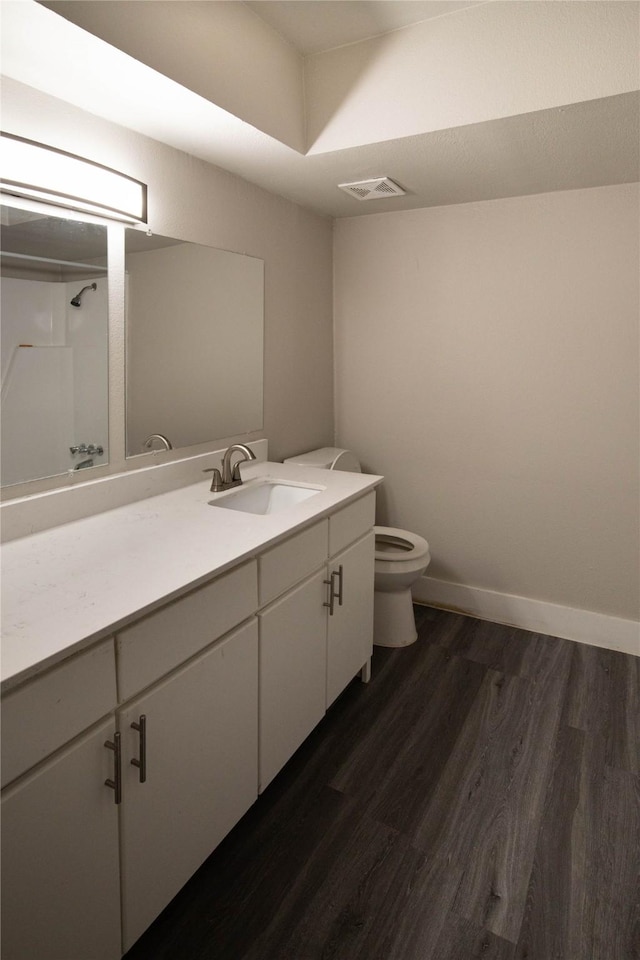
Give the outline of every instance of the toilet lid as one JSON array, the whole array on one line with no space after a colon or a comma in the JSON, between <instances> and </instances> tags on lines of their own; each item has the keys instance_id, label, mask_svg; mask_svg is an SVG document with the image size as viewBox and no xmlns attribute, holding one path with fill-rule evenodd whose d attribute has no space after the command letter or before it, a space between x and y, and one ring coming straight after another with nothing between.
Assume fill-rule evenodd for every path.
<instances>
[{"instance_id":1,"label":"toilet lid","mask_svg":"<svg viewBox=\"0 0 640 960\"><path fill-rule=\"evenodd\" d=\"M374 526L375 540L375 559L387 561L405 561L426 555L430 552L428 543L424 538L405 530L387 527Z\"/></svg>"}]
</instances>

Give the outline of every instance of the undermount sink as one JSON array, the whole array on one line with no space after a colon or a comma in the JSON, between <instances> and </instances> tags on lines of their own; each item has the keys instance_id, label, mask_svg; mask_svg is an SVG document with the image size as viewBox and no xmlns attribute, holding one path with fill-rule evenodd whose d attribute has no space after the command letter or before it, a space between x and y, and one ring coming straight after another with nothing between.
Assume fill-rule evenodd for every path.
<instances>
[{"instance_id":1,"label":"undermount sink","mask_svg":"<svg viewBox=\"0 0 640 960\"><path fill-rule=\"evenodd\" d=\"M209 501L209 505L253 514L266 515L276 513L302 502L322 491L324 487L304 485L278 481L263 481L253 485L243 486L238 489L223 495L218 499Z\"/></svg>"}]
</instances>

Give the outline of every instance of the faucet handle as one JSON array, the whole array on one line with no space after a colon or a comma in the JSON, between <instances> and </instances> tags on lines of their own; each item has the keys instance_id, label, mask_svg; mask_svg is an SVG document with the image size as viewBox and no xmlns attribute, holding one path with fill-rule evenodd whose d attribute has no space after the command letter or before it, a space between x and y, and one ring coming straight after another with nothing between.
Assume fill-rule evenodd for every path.
<instances>
[{"instance_id":1,"label":"faucet handle","mask_svg":"<svg viewBox=\"0 0 640 960\"><path fill-rule=\"evenodd\" d=\"M219 492L224 489L224 488L219 468L207 468L202 471L205 472L212 472L212 481L210 489L210 492Z\"/></svg>"}]
</instances>

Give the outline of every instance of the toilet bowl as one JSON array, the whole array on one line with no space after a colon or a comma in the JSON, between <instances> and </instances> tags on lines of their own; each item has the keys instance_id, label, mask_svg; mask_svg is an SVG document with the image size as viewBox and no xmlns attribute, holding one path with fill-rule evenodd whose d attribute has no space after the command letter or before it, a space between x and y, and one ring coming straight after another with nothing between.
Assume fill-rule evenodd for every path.
<instances>
[{"instance_id":1,"label":"toilet bowl","mask_svg":"<svg viewBox=\"0 0 640 960\"><path fill-rule=\"evenodd\" d=\"M374 636L373 641L375 645L387 647L402 647L413 643L417 638L411 591L412 584L424 573L431 559L428 542L420 536L401 529L379 526L375 526ZM351 451L338 448L326 447L289 458L283 461L318 468L362 472L359 462Z\"/></svg>"},{"instance_id":2,"label":"toilet bowl","mask_svg":"<svg viewBox=\"0 0 640 960\"><path fill-rule=\"evenodd\" d=\"M375 526L375 537L374 634L374 644L379 646L394 647L406 646L414 642L417 638L411 591L411 586L425 571L430 561L429 544L424 538L403 529Z\"/></svg>"}]
</instances>

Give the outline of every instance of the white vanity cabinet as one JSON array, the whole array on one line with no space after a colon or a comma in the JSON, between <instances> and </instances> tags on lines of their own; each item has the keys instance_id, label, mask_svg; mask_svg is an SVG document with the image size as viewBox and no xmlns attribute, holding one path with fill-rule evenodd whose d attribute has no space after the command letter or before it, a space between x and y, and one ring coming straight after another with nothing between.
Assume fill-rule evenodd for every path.
<instances>
[{"instance_id":1,"label":"white vanity cabinet","mask_svg":"<svg viewBox=\"0 0 640 960\"><path fill-rule=\"evenodd\" d=\"M131 946L257 798L258 682L257 563L250 560L152 613L118 633L35 678L3 696L2 841L3 867L3 960L116 960Z\"/></svg>"},{"instance_id":2,"label":"white vanity cabinet","mask_svg":"<svg viewBox=\"0 0 640 960\"><path fill-rule=\"evenodd\" d=\"M372 492L329 516L329 556L328 577L330 589L327 642L327 693L326 704L328 708L359 670L363 669L363 678L368 678L373 642L374 564L375 540L373 530L375 511L375 494Z\"/></svg>"},{"instance_id":3,"label":"white vanity cabinet","mask_svg":"<svg viewBox=\"0 0 640 960\"><path fill-rule=\"evenodd\" d=\"M260 758L259 789L264 789L322 718L327 708L361 669L367 672L372 651L374 572L374 494L369 494L270 550L259 558L259 596L262 603L281 593L278 599L260 610Z\"/></svg>"},{"instance_id":4,"label":"white vanity cabinet","mask_svg":"<svg viewBox=\"0 0 640 960\"><path fill-rule=\"evenodd\" d=\"M291 591L260 614L260 747L259 790L263 791L325 714L326 701L326 613L323 602L326 597L325 574L322 570Z\"/></svg>"},{"instance_id":5,"label":"white vanity cabinet","mask_svg":"<svg viewBox=\"0 0 640 960\"><path fill-rule=\"evenodd\" d=\"M257 761L258 635L257 622L254 618L119 711L118 722L123 744L123 801L121 807L121 831L123 911L123 948L127 951L257 798Z\"/></svg>"},{"instance_id":6,"label":"white vanity cabinet","mask_svg":"<svg viewBox=\"0 0 640 960\"><path fill-rule=\"evenodd\" d=\"M123 922L123 948L127 951L257 798L258 683L257 562L249 560L118 632L116 639L118 688L121 705L117 716L122 742L123 797L120 812Z\"/></svg>"},{"instance_id":7,"label":"white vanity cabinet","mask_svg":"<svg viewBox=\"0 0 640 960\"><path fill-rule=\"evenodd\" d=\"M113 753L105 748L105 741L113 742L115 726L113 717L4 792L2 800L2 954L3 960L88 960L116 960L120 955L120 886L118 844L118 816L113 793L103 782L113 776Z\"/></svg>"},{"instance_id":8,"label":"white vanity cabinet","mask_svg":"<svg viewBox=\"0 0 640 960\"><path fill-rule=\"evenodd\" d=\"M168 572L175 560L164 552L154 568L151 538L147 563L161 584L146 616L129 613L116 622L105 618L99 636L113 636L73 651L2 694L2 860L3 960L115 960L126 952L243 815L322 718L328 706L359 671L368 674L373 636L374 491L369 485L353 499L354 479L333 479L342 499L291 527L281 527L262 539L242 516L215 520L220 530L254 538L234 560L199 569L199 586L183 594ZM188 535L206 551L213 527L202 523L216 515L206 513ZM60 564L50 546L51 571ZM122 594L129 596L129 583L122 583Z\"/></svg>"},{"instance_id":9,"label":"white vanity cabinet","mask_svg":"<svg viewBox=\"0 0 640 960\"><path fill-rule=\"evenodd\" d=\"M374 582L374 533L371 531L350 547L333 557L328 568L328 577L333 595L333 613L329 615L327 629L327 660L326 703L327 709L361 668L368 673L368 663L372 653Z\"/></svg>"},{"instance_id":10,"label":"white vanity cabinet","mask_svg":"<svg viewBox=\"0 0 640 960\"><path fill-rule=\"evenodd\" d=\"M4 960L32 960L37 956L53 960L115 960L120 954L120 888L118 842L118 813L114 790L105 783L106 779L115 785L115 752L104 744L115 745L116 682L113 640L106 640L18 687L2 698L3 761L2 766L2 953Z\"/></svg>"}]
</instances>

